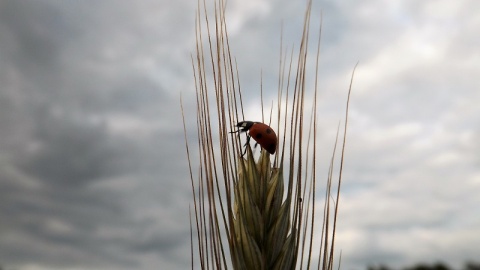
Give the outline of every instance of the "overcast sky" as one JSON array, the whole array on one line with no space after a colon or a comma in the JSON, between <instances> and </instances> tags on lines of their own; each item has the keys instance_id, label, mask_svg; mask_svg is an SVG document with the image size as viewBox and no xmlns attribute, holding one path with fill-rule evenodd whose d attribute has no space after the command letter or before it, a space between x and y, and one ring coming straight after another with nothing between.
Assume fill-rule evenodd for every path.
<instances>
[{"instance_id":1,"label":"overcast sky","mask_svg":"<svg viewBox=\"0 0 480 270\"><path fill-rule=\"evenodd\" d=\"M192 202L178 96L183 93L187 116L194 119L194 85L190 56L194 49L194 17L197 1L187 0L100 1L0 0L0 265L10 270L83 269L87 270L114 269L188 269L190 263L188 209ZM322 11L323 23L320 79L322 144L330 151L333 146L333 135L342 113L351 72L356 62L360 61L354 83L336 249L341 250L343 269L364 269L368 265L381 263L393 266L406 266L420 262L443 261L455 267L480 256L480 1L461 0L314 1L312 20L317 23ZM266 96L274 95L278 68L280 24L285 23L285 45L298 44L305 6L304 1L278 0L229 0L228 15L232 53L236 56L249 119L254 120L258 105L260 73L263 69Z\"/></svg>"}]
</instances>

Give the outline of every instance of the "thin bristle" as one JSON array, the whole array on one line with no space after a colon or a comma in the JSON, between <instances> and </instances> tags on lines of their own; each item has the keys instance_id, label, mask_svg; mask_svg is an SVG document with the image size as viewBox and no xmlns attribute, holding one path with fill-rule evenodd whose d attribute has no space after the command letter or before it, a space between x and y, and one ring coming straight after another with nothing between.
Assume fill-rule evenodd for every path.
<instances>
[{"instance_id":1,"label":"thin bristle","mask_svg":"<svg viewBox=\"0 0 480 270\"><path fill-rule=\"evenodd\" d=\"M293 45L291 50L283 47L283 32L280 41L278 95L277 103L264 110L263 95L263 71L260 75L261 120L276 128L277 139L276 152L268 145L267 149L276 154L272 156L263 148L257 159L248 143L244 149L245 138L237 123L244 121L243 102L237 62L231 54L225 15L225 0L213 0L214 15L209 17L206 0L199 0L195 23L196 35L196 53L191 57L196 91L198 152L199 168L197 176L193 172L182 105L182 112L193 199L193 211L191 219L192 237L191 250L195 245L198 250L197 259L192 250L192 270L197 262L201 269L293 269L305 266L309 268L312 260L318 260L318 269L332 269L341 177L340 173L335 201L332 208L331 199L333 156L325 194L325 204L318 259L313 252L315 213L316 172L317 80L320 36L318 40L315 62L315 86L312 92L307 89L307 76L310 24L312 1L308 2L304 19L304 26L297 54ZM345 144L344 134L340 171L342 170ZM305 111L312 111L309 120ZM195 236L198 243L194 245Z\"/></svg>"}]
</instances>

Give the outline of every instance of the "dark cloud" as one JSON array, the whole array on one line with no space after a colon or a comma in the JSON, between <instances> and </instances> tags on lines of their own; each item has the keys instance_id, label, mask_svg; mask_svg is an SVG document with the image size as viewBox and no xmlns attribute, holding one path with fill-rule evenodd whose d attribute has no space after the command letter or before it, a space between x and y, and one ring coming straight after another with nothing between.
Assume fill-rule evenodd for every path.
<instances>
[{"instance_id":1,"label":"dark cloud","mask_svg":"<svg viewBox=\"0 0 480 270\"><path fill-rule=\"evenodd\" d=\"M133 6L125 2L103 2L95 5L75 3L59 4L53 1L2 1L0 11L0 43L2 58L0 78L2 82L0 147L2 151L0 191L2 230L8 237L1 239L0 263L9 267L33 264L48 268L80 265L91 268L152 269L138 260L146 251L155 254L169 253L189 241L188 226L178 228L177 223L188 221L188 202L183 203L188 195L188 181L178 181L178 171L186 168L182 145L183 135L179 125L169 129L171 124L180 121L179 92L185 84L172 84L156 77L164 71L175 72L172 77L189 75L190 69L179 72L178 56L189 61L186 47L194 45L174 46L170 43L180 42L178 35L169 37L171 41L163 44L161 39L173 34L172 28L163 24L143 21L145 7ZM173 224L162 228L162 221L165 217ZM164 8L153 0L150 4L158 10ZM184 22L177 16L178 27L184 27ZM163 47L170 48L166 58ZM148 236L143 230L156 231ZM158 17L159 23L169 17ZM166 213L157 215L163 207Z\"/></svg>"},{"instance_id":2,"label":"dark cloud","mask_svg":"<svg viewBox=\"0 0 480 270\"><path fill-rule=\"evenodd\" d=\"M91 269L186 269L190 259L188 208L191 196L179 99L182 92L193 167L196 171L195 102L190 54L194 51L194 19L195 1L102 1L98 2L20 1L0 1L0 174L0 263L8 268L23 269L28 265L43 269L78 267ZM336 127L344 107L345 95L353 65L360 59L354 86L344 185L337 247L343 249L342 264L357 270L372 262L410 264L421 256L432 259L443 256L457 262L472 255L477 245L478 205L478 100L476 33L479 25L472 12L478 4L467 1L443 1L434 7L411 2L362 2L345 4L337 1L314 3L312 14L312 36L323 14L322 47L320 68L321 114L319 136L327 141L321 149L331 149ZM280 32L280 24L284 22L284 49L297 48L305 5L292 1L229 1L228 11L229 35L232 52L237 59L248 116L258 117L260 70L263 74L264 99L271 100L276 96ZM449 253L441 246L450 246L464 254Z\"/></svg>"}]
</instances>

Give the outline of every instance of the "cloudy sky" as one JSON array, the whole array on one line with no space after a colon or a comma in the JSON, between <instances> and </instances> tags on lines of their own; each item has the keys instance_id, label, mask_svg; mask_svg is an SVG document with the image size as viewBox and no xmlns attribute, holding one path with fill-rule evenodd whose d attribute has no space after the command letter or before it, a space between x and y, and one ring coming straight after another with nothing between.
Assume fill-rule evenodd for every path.
<instances>
[{"instance_id":1,"label":"cloudy sky","mask_svg":"<svg viewBox=\"0 0 480 270\"><path fill-rule=\"evenodd\" d=\"M194 17L197 1L187 0L98 1L0 0L0 265L10 270L81 269L89 270L110 269L188 269L190 263L188 209L192 202L178 96L183 93L187 116L194 119L194 86L190 57L194 49ZM401 267L423 262L442 261L456 267L480 255L480 58L480 2L473 0L404 1L350 1L314 0L312 20L316 23L323 12L322 48L320 76L322 143L331 150L337 123L341 118L350 75L356 62L360 62L355 77L336 247L342 250L342 265L347 269L365 269L366 265L384 264ZM258 108L258 87L262 70L266 88L277 79L280 25L283 20L285 44L298 43L305 1L275 0L230 0L227 13L233 53L238 59L240 77L251 119Z\"/></svg>"}]
</instances>

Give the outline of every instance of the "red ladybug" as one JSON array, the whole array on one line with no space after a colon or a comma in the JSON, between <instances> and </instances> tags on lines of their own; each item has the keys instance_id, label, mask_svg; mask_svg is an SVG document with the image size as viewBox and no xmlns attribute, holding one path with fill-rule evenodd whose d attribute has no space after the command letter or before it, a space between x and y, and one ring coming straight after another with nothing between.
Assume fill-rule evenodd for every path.
<instances>
[{"instance_id":1,"label":"red ladybug","mask_svg":"<svg viewBox=\"0 0 480 270\"><path fill-rule=\"evenodd\" d=\"M273 129L269 126L263 123L259 122L246 121L236 123L239 130L230 133L239 132L248 132L246 145L248 144L251 137L257 142L260 146L271 154L275 153L277 145L277 138L276 134Z\"/></svg>"}]
</instances>

